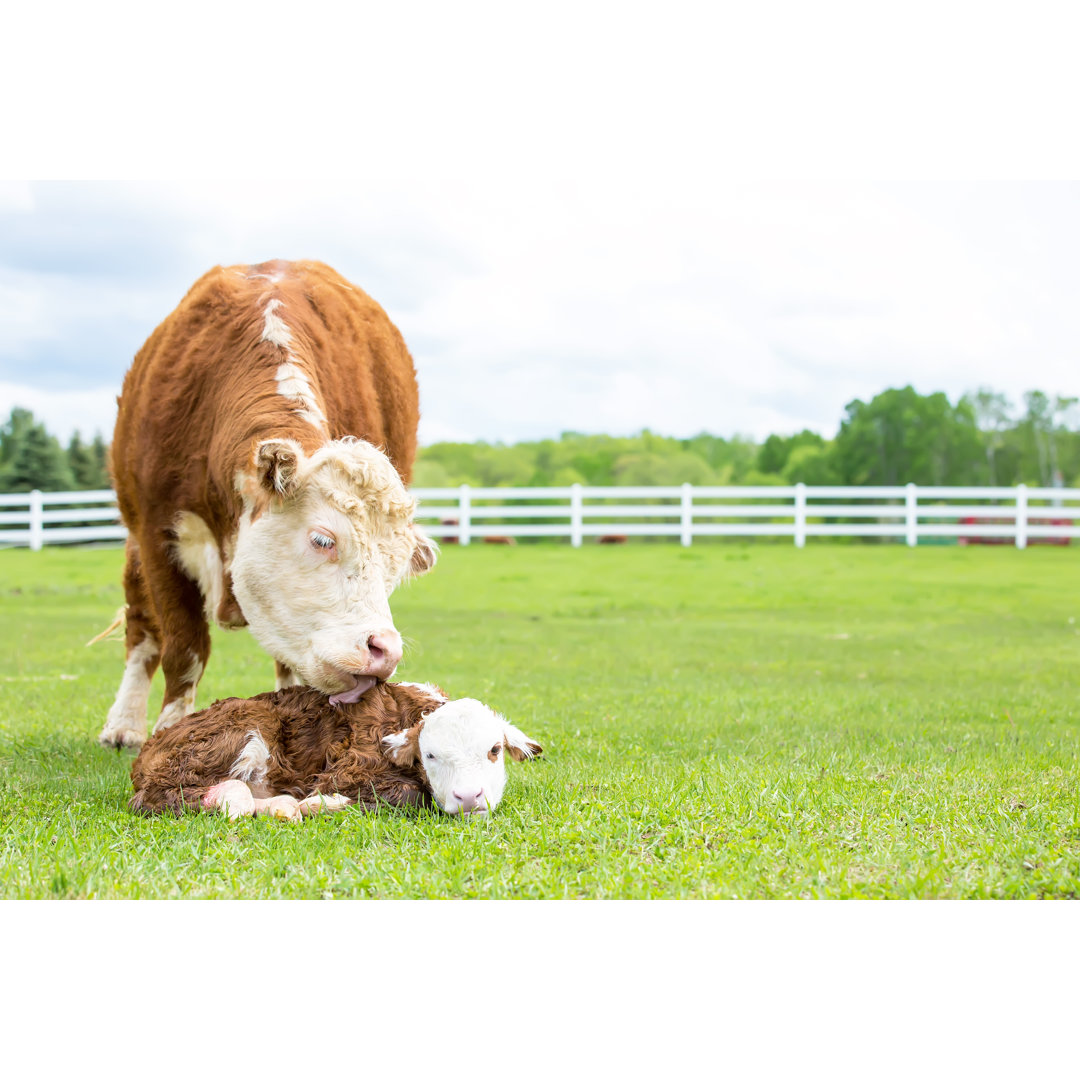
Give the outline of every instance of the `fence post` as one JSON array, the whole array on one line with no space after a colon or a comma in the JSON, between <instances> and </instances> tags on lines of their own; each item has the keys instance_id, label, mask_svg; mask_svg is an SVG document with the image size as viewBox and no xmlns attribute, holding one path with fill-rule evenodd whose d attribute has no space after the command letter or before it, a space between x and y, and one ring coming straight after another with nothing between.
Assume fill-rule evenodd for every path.
<instances>
[{"instance_id":1,"label":"fence post","mask_svg":"<svg viewBox=\"0 0 1080 1080\"><path fill-rule=\"evenodd\" d=\"M470 512L471 508L470 489L468 484L462 483L459 489L459 545L468 546L470 542Z\"/></svg>"},{"instance_id":2,"label":"fence post","mask_svg":"<svg viewBox=\"0 0 1080 1080\"><path fill-rule=\"evenodd\" d=\"M806 485L802 482L798 482L795 489L794 538L796 547L801 548L805 547L806 533Z\"/></svg>"},{"instance_id":3,"label":"fence post","mask_svg":"<svg viewBox=\"0 0 1080 1080\"><path fill-rule=\"evenodd\" d=\"M1024 549L1027 545L1028 511L1027 485L1022 483L1017 485L1016 506L1016 535L1015 544L1018 549Z\"/></svg>"},{"instance_id":4,"label":"fence post","mask_svg":"<svg viewBox=\"0 0 1080 1080\"><path fill-rule=\"evenodd\" d=\"M906 486L906 494L905 498L906 508L906 538L907 546L912 547L917 546L918 539L917 534L917 489L914 483L909 482Z\"/></svg>"},{"instance_id":5,"label":"fence post","mask_svg":"<svg viewBox=\"0 0 1080 1080\"><path fill-rule=\"evenodd\" d=\"M580 483L573 483L571 487L570 505L571 513L571 543L573 547L581 547L582 543L582 491Z\"/></svg>"},{"instance_id":6,"label":"fence post","mask_svg":"<svg viewBox=\"0 0 1080 1080\"><path fill-rule=\"evenodd\" d=\"M29 543L30 549L36 551L41 550L43 543L43 508L42 491L35 489L30 492L29 507L30 514L29 533Z\"/></svg>"},{"instance_id":7,"label":"fence post","mask_svg":"<svg viewBox=\"0 0 1080 1080\"><path fill-rule=\"evenodd\" d=\"M689 482L682 484L681 501L681 542L684 547L691 546L693 531L693 503L692 486Z\"/></svg>"}]
</instances>

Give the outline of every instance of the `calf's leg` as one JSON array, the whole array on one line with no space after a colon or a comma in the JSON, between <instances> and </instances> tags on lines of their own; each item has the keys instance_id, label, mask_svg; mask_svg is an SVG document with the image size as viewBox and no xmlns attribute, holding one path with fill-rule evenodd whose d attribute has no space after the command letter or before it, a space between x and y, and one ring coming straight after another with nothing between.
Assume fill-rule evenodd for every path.
<instances>
[{"instance_id":1,"label":"calf's leg","mask_svg":"<svg viewBox=\"0 0 1080 1080\"><path fill-rule=\"evenodd\" d=\"M207 790L202 800L203 807L209 810L220 809L231 819L254 815L256 811L256 801L247 784L239 780L226 780L214 785Z\"/></svg>"},{"instance_id":2,"label":"calf's leg","mask_svg":"<svg viewBox=\"0 0 1080 1080\"><path fill-rule=\"evenodd\" d=\"M259 816L270 816L281 820L296 821L301 820L301 810L300 805L294 797L287 795L281 795L268 798L254 800L254 813Z\"/></svg>"},{"instance_id":3,"label":"calf's leg","mask_svg":"<svg viewBox=\"0 0 1080 1080\"><path fill-rule=\"evenodd\" d=\"M339 793L329 795L314 794L298 802L300 811L304 816L339 811L354 803L353 799Z\"/></svg>"}]
</instances>

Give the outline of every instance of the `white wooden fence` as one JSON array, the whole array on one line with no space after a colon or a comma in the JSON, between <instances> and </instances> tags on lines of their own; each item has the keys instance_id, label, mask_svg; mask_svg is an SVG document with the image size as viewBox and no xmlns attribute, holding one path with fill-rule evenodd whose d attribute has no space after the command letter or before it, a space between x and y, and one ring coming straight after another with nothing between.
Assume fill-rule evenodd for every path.
<instances>
[{"instance_id":1,"label":"white wooden fence","mask_svg":"<svg viewBox=\"0 0 1080 1080\"><path fill-rule=\"evenodd\" d=\"M955 538L962 542L1011 542L1021 549L1032 542L1066 543L1080 535L1080 489L980 487L809 487L805 486L697 487L688 484L674 487L633 487L435 488L413 489L420 503L417 519L431 536L461 543L511 537L561 537L580 547L586 538L677 537L687 546L697 537L791 537L799 548L811 537L894 537L914 547L920 539ZM0 545L22 545L37 550L45 544L121 540L127 533L119 521L113 491L0 494Z\"/></svg>"}]
</instances>

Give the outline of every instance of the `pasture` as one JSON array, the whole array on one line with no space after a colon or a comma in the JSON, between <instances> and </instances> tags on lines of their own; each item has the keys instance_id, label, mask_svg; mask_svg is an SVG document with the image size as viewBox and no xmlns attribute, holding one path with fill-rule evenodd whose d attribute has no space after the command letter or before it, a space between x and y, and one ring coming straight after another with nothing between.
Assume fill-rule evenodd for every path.
<instances>
[{"instance_id":1,"label":"pasture","mask_svg":"<svg viewBox=\"0 0 1080 1080\"><path fill-rule=\"evenodd\" d=\"M148 820L128 813L130 753L102 750L95 741L122 671L121 643L83 644L108 624L122 601L120 549L0 551L0 897L462 898L1075 897L1080 891L1080 553L1072 549L966 548L715 543L695 545L446 547L437 570L394 595L395 620L410 646L397 677L438 682L454 696L476 696L502 711L546 748L540 761L511 767L504 803L488 822L411 811L347 812L295 824L204 815ZM271 689L272 664L247 633L218 632L198 701ZM160 672L150 706L160 705Z\"/></svg>"}]
</instances>

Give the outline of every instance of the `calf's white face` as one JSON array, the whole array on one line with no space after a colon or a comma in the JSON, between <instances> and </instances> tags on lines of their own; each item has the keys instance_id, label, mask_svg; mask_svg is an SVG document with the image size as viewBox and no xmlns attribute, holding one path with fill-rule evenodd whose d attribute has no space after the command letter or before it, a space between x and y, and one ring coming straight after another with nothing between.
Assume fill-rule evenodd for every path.
<instances>
[{"instance_id":1,"label":"calf's white face","mask_svg":"<svg viewBox=\"0 0 1080 1080\"><path fill-rule=\"evenodd\" d=\"M539 755L543 749L503 717L478 701L466 698L449 701L437 707L411 729L383 738L390 759L403 766L417 764L423 769L433 796L440 808L449 814L468 813L483 814L495 808L502 797L506 782L505 758L507 754L519 761Z\"/></svg>"},{"instance_id":2,"label":"calf's white face","mask_svg":"<svg viewBox=\"0 0 1080 1080\"><path fill-rule=\"evenodd\" d=\"M238 477L237 484L245 499L231 571L234 592L253 635L268 652L308 684L343 701L354 701L378 679L389 678L401 658L402 646L389 609L389 595L405 576L422 573L434 565L436 548L412 523L415 505L387 457L371 445L356 439L332 441L308 458L296 442L268 439L257 448L254 475Z\"/></svg>"}]
</instances>

